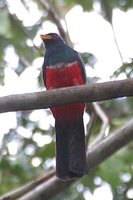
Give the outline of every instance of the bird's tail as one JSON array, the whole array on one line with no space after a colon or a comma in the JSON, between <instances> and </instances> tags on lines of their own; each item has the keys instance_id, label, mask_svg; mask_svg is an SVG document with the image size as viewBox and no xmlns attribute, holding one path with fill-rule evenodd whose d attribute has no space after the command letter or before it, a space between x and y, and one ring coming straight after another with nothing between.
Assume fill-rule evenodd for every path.
<instances>
[{"instance_id":1,"label":"bird's tail","mask_svg":"<svg viewBox=\"0 0 133 200\"><path fill-rule=\"evenodd\" d=\"M85 174L86 174L87 167L86 160L85 141L84 127L83 122L83 117L82 117L75 122L70 124L67 123L67 124L59 122L56 120L55 126L56 132L56 173L57 177L63 180L69 180L77 178L82 176Z\"/></svg>"}]
</instances>

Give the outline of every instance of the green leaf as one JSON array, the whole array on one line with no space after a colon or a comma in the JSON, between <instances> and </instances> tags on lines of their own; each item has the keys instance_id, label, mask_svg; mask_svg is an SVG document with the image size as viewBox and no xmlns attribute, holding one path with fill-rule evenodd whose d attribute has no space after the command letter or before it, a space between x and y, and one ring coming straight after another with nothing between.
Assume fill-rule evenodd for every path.
<instances>
[{"instance_id":1,"label":"green leaf","mask_svg":"<svg viewBox=\"0 0 133 200\"><path fill-rule=\"evenodd\" d=\"M126 11L128 11L126 10L133 7L133 1L131 0L106 0L110 5L113 9L114 8L118 7L123 10Z\"/></svg>"},{"instance_id":2,"label":"green leaf","mask_svg":"<svg viewBox=\"0 0 133 200\"><path fill-rule=\"evenodd\" d=\"M94 64L95 65L97 61L96 57L92 54L87 52L83 52L85 53L80 53L85 64L89 64L92 68L94 68Z\"/></svg>"},{"instance_id":3,"label":"green leaf","mask_svg":"<svg viewBox=\"0 0 133 200\"><path fill-rule=\"evenodd\" d=\"M91 11L93 8L93 0L73 0L75 1L69 0L64 0L64 4L65 2L66 6L71 7L77 4L80 4L83 8L85 10Z\"/></svg>"},{"instance_id":4,"label":"green leaf","mask_svg":"<svg viewBox=\"0 0 133 200\"><path fill-rule=\"evenodd\" d=\"M55 156L55 142L51 142L50 144L45 145L45 147L41 148L36 152L36 156L41 157L44 161L48 159L49 158L51 158Z\"/></svg>"},{"instance_id":5,"label":"green leaf","mask_svg":"<svg viewBox=\"0 0 133 200\"><path fill-rule=\"evenodd\" d=\"M11 24L10 23L8 10L5 8L1 9L0 10L0 35L6 36L7 37L11 37L11 31L10 33Z\"/></svg>"},{"instance_id":6,"label":"green leaf","mask_svg":"<svg viewBox=\"0 0 133 200\"><path fill-rule=\"evenodd\" d=\"M126 147L122 149L121 150L110 158L108 159L99 166L99 171L97 171L98 176L100 176L103 180L107 182L111 185L113 190L115 191L117 187L121 185L122 183L120 178L120 174L122 173L131 172L132 156L132 151L128 151L130 150Z\"/></svg>"}]
</instances>

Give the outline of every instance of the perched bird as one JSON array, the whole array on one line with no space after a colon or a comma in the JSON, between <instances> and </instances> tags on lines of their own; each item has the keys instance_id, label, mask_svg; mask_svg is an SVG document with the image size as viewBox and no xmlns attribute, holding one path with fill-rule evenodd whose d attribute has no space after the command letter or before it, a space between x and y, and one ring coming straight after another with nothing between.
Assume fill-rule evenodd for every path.
<instances>
[{"instance_id":1,"label":"perched bird","mask_svg":"<svg viewBox=\"0 0 133 200\"><path fill-rule=\"evenodd\" d=\"M86 162L85 139L83 120L84 104L82 103L76 103L72 104L69 104L52 108L51 110L55 119L56 143L56 176L63 180L69 180L77 178L82 176L86 174L87 165ZM81 58L77 52L67 45L59 35L55 33L48 33L50 34L40 35L45 45L46 50L42 69L43 73L43 79L47 90L64 87L80 85L85 84L86 80L86 76L83 62Z\"/></svg>"}]
</instances>

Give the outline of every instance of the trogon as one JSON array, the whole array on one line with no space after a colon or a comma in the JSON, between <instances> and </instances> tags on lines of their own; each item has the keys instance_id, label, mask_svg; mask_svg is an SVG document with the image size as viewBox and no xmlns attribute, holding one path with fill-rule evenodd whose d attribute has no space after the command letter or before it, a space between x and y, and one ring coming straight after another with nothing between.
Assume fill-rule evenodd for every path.
<instances>
[{"instance_id":1,"label":"trogon","mask_svg":"<svg viewBox=\"0 0 133 200\"><path fill-rule=\"evenodd\" d=\"M63 180L69 180L77 178L82 176L86 174L87 165L86 161L85 140L84 126L83 123L84 103L74 103L51 108L52 113L55 119L56 143L56 176ZM44 58L44 62L42 68L44 84L45 84L47 90L71 86L76 86L85 84L86 80L85 68L82 60L78 52L69 47L58 34L54 33L48 33L50 34L40 35L45 45L46 50Z\"/></svg>"}]
</instances>

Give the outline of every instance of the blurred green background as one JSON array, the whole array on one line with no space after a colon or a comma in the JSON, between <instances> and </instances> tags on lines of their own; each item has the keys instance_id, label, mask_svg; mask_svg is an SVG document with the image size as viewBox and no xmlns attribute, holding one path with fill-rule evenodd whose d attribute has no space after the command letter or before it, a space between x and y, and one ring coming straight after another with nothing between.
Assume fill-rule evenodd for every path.
<instances>
[{"instance_id":1,"label":"blurred green background","mask_svg":"<svg viewBox=\"0 0 133 200\"><path fill-rule=\"evenodd\" d=\"M72 43L73 47L81 53L85 63L88 79L88 83L93 82L101 82L107 80L112 80L133 77L133 38L132 40L133 26L132 20L133 14L133 0L73 0L51 0L49 2L55 13L59 16L61 24L66 31L66 35ZM41 33L58 32L58 27L53 23L53 19L46 10L43 4L43 0L17 0L9 1L0 0L0 96L18 93L34 92L45 89L42 81L41 68L43 61L44 48L41 40L39 36ZM49 109L42 110L0 114L0 122L0 194L3 194L18 187L39 176L42 173L55 168L55 143L54 122ZM124 200L133 199L133 143L122 149L91 172L88 176L84 177L76 182L65 191L56 196L54 199L91 200L103 199L110 200ZM124 124L132 117L133 111L133 98L123 98L99 103L102 107L110 120L110 133ZM92 131L91 141L97 137L102 124L101 120L97 117L96 124ZM89 124L89 115L85 114L85 125Z\"/></svg>"}]
</instances>

